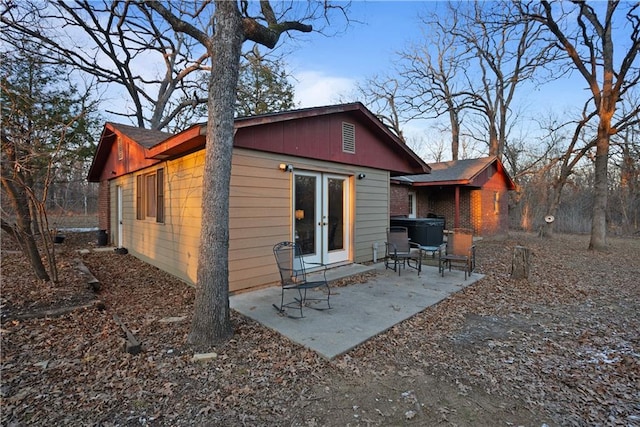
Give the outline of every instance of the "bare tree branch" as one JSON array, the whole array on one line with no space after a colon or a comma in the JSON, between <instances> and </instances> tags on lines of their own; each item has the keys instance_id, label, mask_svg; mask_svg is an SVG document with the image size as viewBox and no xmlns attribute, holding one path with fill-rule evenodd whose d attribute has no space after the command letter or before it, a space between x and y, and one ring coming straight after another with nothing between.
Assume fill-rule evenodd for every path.
<instances>
[{"instance_id":1,"label":"bare tree branch","mask_svg":"<svg viewBox=\"0 0 640 427\"><path fill-rule=\"evenodd\" d=\"M166 26L158 26L151 15L137 2L126 0L108 0L96 1L82 0L47 3L42 7L35 1L27 0L14 7L8 7L1 13L0 20L5 27L0 37L5 43L12 44L21 39L20 34L28 35L37 45L41 54L49 63L62 63L94 78L97 83L104 83L124 89L130 102L130 112L123 115L133 118L137 126L159 129L170 126L172 118L190 111L178 99L195 90L203 92L197 73L208 68L208 55L191 52L197 47L196 41L179 36ZM156 75L148 65L150 55L165 63L165 70ZM84 36L71 38L67 35L72 33Z\"/></svg>"}]
</instances>

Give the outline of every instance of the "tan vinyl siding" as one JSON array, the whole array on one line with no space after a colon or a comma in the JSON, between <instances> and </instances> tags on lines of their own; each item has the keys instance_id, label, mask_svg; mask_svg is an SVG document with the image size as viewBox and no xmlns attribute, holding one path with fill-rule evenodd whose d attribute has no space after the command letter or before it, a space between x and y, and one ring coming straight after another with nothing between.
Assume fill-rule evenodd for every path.
<instances>
[{"instance_id":1,"label":"tan vinyl siding","mask_svg":"<svg viewBox=\"0 0 640 427\"><path fill-rule=\"evenodd\" d=\"M389 181L390 177L388 171L375 170L366 171L366 178L362 180L356 180L356 188L355 255L354 262L365 262L373 260L373 244L378 243L378 257L380 258L381 248L384 255L384 242L386 238L386 229L389 223Z\"/></svg>"},{"instance_id":2,"label":"tan vinyl siding","mask_svg":"<svg viewBox=\"0 0 640 427\"><path fill-rule=\"evenodd\" d=\"M256 156L264 161L269 160L271 165L277 169L279 163L293 164L295 171L306 170L317 171L354 176L361 172L367 176L361 180L353 178L351 183L355 193L355 200L353 208L354 227L351 239L352 245L353 262L364 262L373 260L372 247L374 242L378 242L382 246L386 238L386 231L389 221L388 206L389 175L387 171L326 162L244 150L236 149L235 154L243 153L242 160L234 161L234 169L232 180L232 194L235 194L234 180L236 176L236 166L240 161L244 162ZM291 203L291 181L292 174L278 170L275 172L288 178L288 188L282 199L267 201L271 216L280 217L279 213L282 209L282 218L286 219L286 227L279 228L277 234L281 239L268 242L268 255L265 266L273 266L272 245L279 241L291 239L291 225L290 221ZM279 279L274 269L274 282ZM231 245L237 243L232 234ZM250 202L243 201L244 206ZM233 210L234 204L229 208Z\"/></svg>"},{"instance_id":3,"label":"tan vinyl siding","mask_svg":"<svg viewBox=\"0 0 640 427\"><path fill-rule=\"evenodd\" d=\"M275 243L290 238L291 231L290 212L290 186L291 174L278 170L279 159L273 156L266 156L262 153L246 150L236 149L233 156L230 199L230 240L229 251L230 291L236 291L276 282L279 278L273 258L272 248Z\"/></svg>"},{"instance_id":4,"label":"tan vinyl siding","mask_svg":"<svg viewBox=\"0 0 640 427\"><path fill-rule=\"evenodd\" d=\"M112 186L123 185L123 235L122 245L139 258L188 282L195 283L200 232L202 167L204 159L204 152L198 152L173 161L167 162L125 177L115 180ZM134 188L137 175L151 172L160 168L164 168L165 191L164 210L164 223L158 223L152 218L137 221L135 201L137 196ZM117 212L113 211L112 218L116 218ZM115 189L113 195L115 201Z\"/></svg>"},{"instance_id":5,"label":"tan vinyl siding","mask_svg":"<svg viewBox=\"0 0 640 427\"><path fill-rule=\"evenodd\" d=\"M145 253L152 254L157 266L191 283L196 283L201 223L201 194L204 159L204 151L200 151L178 159L165 163L165 224L160 224L145 222L141 225L147 227L152 237L154 231L159 236L156 241L145 242ZM157 241L158 247L154 250L154 245Z\"/></svg>"},{"instance_id":6,"label":"tan vinyl siding","mask_svg":"<svg viewBox=\"0 0 640 427\"><path fill-rule=\"evenodd\" d=\"M351 179L356 198L353 208L354 222L352 256L356 262L371 261L373 242L384 242L388 218L388 190L389 174L385 171L350 166L236 148L233 155L230 200L229 284L231 292L273 284L279 280L273 257L272 248L275 243L291 239L291 198L293 174L279 170L279 163L293 164L296 170L311 170L352 176L365 172L366 178L361 180ZM160 167L164 168L165 202L164 223L147 220L136 220L135 201L135 174L116 179L111 184L112 230L117 229L115 208L116 185L123 185L123 246L136 256L190 283L196 282L201 220L201 191L204 150L161 164L138 173L148 173Z\"/></svg>"}]
</instances>

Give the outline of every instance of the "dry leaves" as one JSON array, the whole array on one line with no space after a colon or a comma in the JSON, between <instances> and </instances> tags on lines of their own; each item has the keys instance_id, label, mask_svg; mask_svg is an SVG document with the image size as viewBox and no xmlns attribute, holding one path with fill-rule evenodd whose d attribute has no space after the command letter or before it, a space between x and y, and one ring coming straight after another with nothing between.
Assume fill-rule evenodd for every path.
<instances>
[{"instance_id":1,"label":"dry leaves","mask_svg":"<svg viewBox=\"0 0 640 427\"><path fill-rule=\"evenodd\" d=\"M478 246L479 269L486 278L331 362L238 314L233 313L234 339L213 349L218 357L208 362L192 362L193 352L186 344L194 295L191 287L127 254L93 253L81 256L84 263L102 283L102 291L94 296L71 266L76 249L93 245L94 234L70 234L58 251L62 281L55 285L33 281L23 256L5 252L12 247L9 238L2 238L2 383L0 390L3 425L67 425L90 424L115 425L374 425L492 424L537 425L640 425L640 261L640 239L611 239L611 248L604 253L588 251L586 236L557 236L550 241L515 232L507 239L483 239ZM532 249L532 275L529 281L511 281L509 275L511 252L517 244ZM48 308L81 304L97 297L104 302L106 309L84 308L58 317L16 320L17 316ZM115 313L143 344L143 352L135 356L125 353L122 329L112 320Z\"/></svg>"}]
</instances>

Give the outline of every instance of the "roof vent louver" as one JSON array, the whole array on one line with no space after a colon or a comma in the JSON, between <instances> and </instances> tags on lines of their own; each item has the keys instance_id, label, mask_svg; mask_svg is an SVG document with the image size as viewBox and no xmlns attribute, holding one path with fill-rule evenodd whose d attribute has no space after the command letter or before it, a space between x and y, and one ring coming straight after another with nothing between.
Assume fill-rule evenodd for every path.
<instances>
[{"instance_id":1,"label":"roof vent louver","mask_svg":"<svg viewBox=\"0 0 640 427\"><path fill-rule=\"evenodd\" d=\"M355 125L350 123L342 122L342 134L343 152L348 153L355 154Z\"/></svg>"}]
</instances>

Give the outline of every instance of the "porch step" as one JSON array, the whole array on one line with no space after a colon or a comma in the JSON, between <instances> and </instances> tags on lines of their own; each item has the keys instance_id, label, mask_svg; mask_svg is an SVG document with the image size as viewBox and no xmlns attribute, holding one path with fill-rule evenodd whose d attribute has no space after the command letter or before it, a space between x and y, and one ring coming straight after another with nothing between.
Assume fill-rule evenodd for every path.
<instances>
[{"instance_id":1,"label":"porch step","mask_svg":"<svg viewBox=\"0 0 640 427\"><path fill-rule=\"evenodd\" d=\"M341 266L328 269L326 273L326 278L329 283L335 281L360 274L370 272L376 270L375 266L371 265L365 265L353 263L354 264L350 264ZM322 273L315 272L308 274L308 280L311 281L321 279Z\"/></svg>"}]
</instances>

